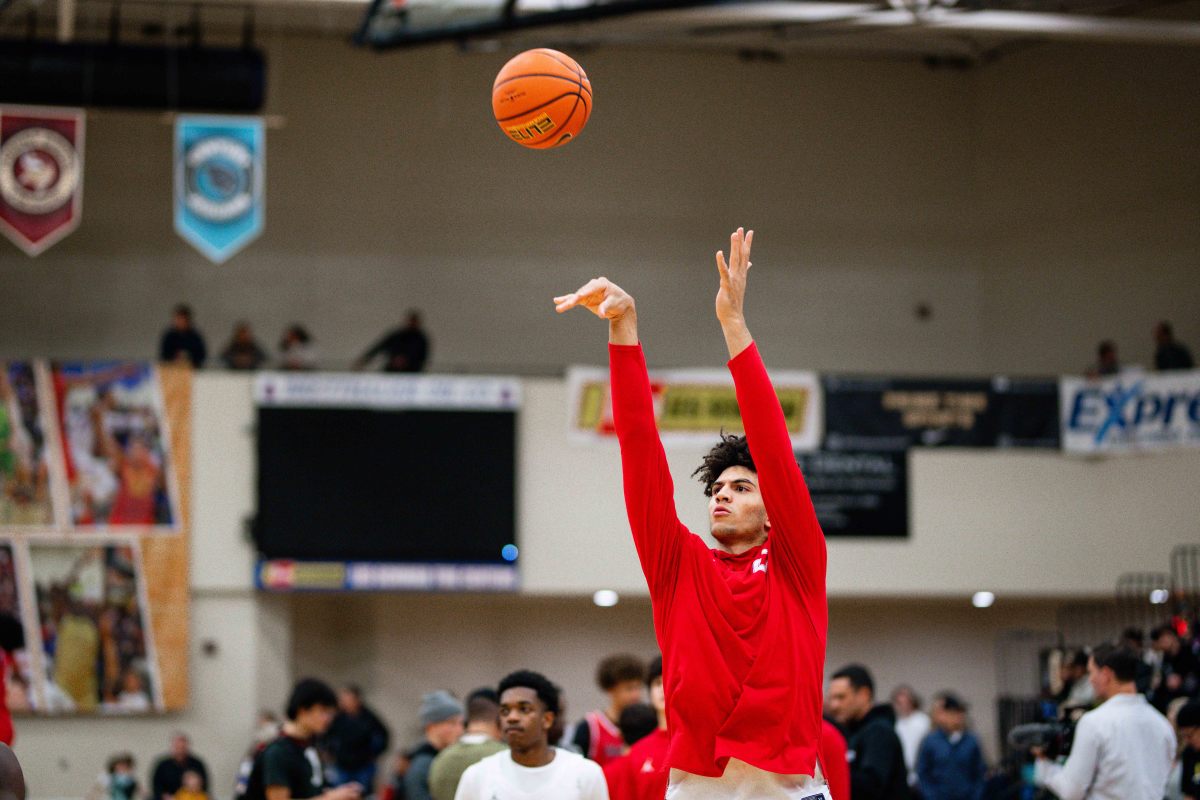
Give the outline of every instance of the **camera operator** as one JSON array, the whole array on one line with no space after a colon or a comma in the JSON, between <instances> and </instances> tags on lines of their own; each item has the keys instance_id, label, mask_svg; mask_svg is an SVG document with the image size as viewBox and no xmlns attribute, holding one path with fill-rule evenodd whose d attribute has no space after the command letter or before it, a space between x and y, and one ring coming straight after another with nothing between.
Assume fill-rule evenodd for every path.
<instances>
[{"instance_id":1,"label":"camera operator","mask_svg":"<svg viewBox=\"0 0 1200 800\"><path fill-rule=\"evenodd\" d=\"M1063 800L1162 800L1176 751L1176 739L1170 723L1136 691L1138 657L1131 649L1104 644L1095 649L1089 662L1089 678L1101 705L1081 718L1077 726L1070 754L1064 765L1053 764L1036 750L1035 783L1048 789Z\"/></svg>"}]
</instances>

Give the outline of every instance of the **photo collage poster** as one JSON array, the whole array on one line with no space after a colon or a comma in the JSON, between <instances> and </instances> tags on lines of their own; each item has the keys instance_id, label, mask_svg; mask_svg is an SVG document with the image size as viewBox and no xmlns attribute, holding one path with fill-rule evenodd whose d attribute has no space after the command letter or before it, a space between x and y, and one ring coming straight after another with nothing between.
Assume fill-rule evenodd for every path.
<instances>
[{"instance_id":1,"label":"photo collage poster","mask_svg":"<svg viewBox=\"0 0 1200 800\"><path fill-rule=\"evenodd\" d=\"M188 548L186 520L190 430L191 371L143 362L54 362L42 360L0 360L0 665L10 709L19 714L149 714L180 710L187 705Z\"/></svg>"}]
</instances>

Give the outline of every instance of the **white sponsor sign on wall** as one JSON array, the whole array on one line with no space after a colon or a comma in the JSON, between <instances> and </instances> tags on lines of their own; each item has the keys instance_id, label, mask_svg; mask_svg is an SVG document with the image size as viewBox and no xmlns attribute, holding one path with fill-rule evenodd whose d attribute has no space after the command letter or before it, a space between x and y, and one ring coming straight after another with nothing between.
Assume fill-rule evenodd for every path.
<instances>
[{"instance_id":1,"label":"white sponsor sign on wall","mask_svg":"<svg viewBox=\"0 0 1200 800\"><path fill-rule=\"evenodd\" d=\"M1200 369L1156 374L1132 373L1103 379L1061 378L1060 385L1063 448L1067 453L1096 454L1158 450L1186 447L1200 447Z\"/></svg>"}]
</instances>

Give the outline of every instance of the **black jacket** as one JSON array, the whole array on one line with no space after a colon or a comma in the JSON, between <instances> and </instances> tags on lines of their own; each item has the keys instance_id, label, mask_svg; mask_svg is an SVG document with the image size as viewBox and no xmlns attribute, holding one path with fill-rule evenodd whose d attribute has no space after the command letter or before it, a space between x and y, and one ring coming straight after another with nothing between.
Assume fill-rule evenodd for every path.
<instances>
[{"instance_id":1,"label":"black jacket","mask_svg":"<svg viewBox=\"0 0 1200 800\"><path fill-rule=\"evenodd\" d=\"M387 728L373 712L364 705L357 714L351 715L341 712L337 714L325 736L325 746L333 756L335 765L342 770L359 770L375 762L378 757L388 749L390 736Z\"/></svg>"},{"instance_id":2,"label":"black jacket","mask_svg":"<svg viewBox=\"0 0 1200 800\"><path fill-rule=\"evenodd\" d=\"M851 773L851 797L855 800L909 800L909 790L907 782L907 770L900 741L894 730L895 718L892 708L887 705L877 705L860 720L847 726L847 752Z\"/></svg>"}]
</instances>

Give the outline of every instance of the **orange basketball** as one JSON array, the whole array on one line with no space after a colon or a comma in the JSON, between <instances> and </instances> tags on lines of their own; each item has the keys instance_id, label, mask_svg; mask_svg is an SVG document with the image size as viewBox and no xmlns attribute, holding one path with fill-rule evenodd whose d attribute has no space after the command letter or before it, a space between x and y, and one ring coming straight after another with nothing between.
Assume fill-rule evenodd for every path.
<instances>
[{"instance_id":1,"label":"orange basketball","mask_svg":"<svg viewBox=\"0 0 1200 800\"><path fill-rule=\"evenodd\" d=\"M500 127L509 138L526 147L540 149L557 147L577 137L588 121L592 106L592 88L587 76L577 62L565 54L551 49L539 48L520 53L505 64L494 81L492 101L494 114Z\"/></svg>"}]
</instances>

